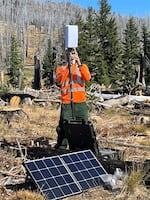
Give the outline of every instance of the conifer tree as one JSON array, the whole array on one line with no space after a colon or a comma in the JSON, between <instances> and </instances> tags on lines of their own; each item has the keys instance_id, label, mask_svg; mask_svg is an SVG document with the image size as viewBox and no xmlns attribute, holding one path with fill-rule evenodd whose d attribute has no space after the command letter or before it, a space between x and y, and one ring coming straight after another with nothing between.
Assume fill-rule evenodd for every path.
<instances>
[{"instance_id":1,"label":"conifer tree","mask_svg":"<svg viewBox=\"0 0 150 200\"><path fill-rule=\"evenodd\" d=\"M43 70L42 77L44 80L44 85L46 88L50 88L50 85L51 87L54 83L54 79L53 74L54 76L55 63L56 55L56 51L55 47L53 47L51 46L51 42L49 38L48 42L48 46L47 49L45 57L44 55L43 64Z\"/></svg>"},{"instance_id":2,"label":"conifer tree","mask_svg":"<svg viewBox=\"0 0 150 200\"><path fill-rule=\"evenodd\" d=\"M78 38L78 46L77 50L79 54L80 58L82 61L82 62L86 62L86 57L87 59L86 52L86 30L84 30L85 28L85 23L81 17L76 21L76 23L78 26L78 35L79 33Z\"/></svg>"},{"instance_id":3,"label":"conifer tree","mask_svg":"<svg viewBox=\"0 0 150 200\"><path fill-rule=\"evenodd\" d=\"M121 78L120 74L121 64L120 66L121 60L121 48L118 36L117 27L115 20L111 13L111 7L108 3L107 0L99 0L100 8L99 15L97 15L96 24L97 36L99 43L99 48L101 52L101 59L105 59L101 62L102 65L98 67L103 69L99 69L99 71L103 72L102 77L102 78L106 77L103 80L105 85L107 85L107 86L111 84L116 85L119 78L120 79Z\"/></svg>"},{"instance_id":4,"label":"conifer tree","mask_svg":"<svg viewBox=\"0 0 150 200\"><path fill-rule=\"evenodd\" d=\"M11 48L9 56L9 67L10 65L9 78L8 83L12 85L12 87L16 88L17 87L21 87L18 89L22 89L24 82L23 84L23 79L22 77L22 81L21 85L19 82L21 81L19 79L21 78L23 71L24 66L23 63L23 58L19 48L19 43L16 39L15 35L12 35L11 38Z\"/></svg>"},{"instance_id":5,"label":"conifer tree","mask_svg":"<svg viewBox=\"0 0 150 200\"><path fill-rule=\"evenodd\" d=\"M145 64L144 62L145 66L144 66L145 68L145 79L146 85L150 85L150 33L145 25L143 23L142 30L142 36L143 48L143 52L145 59Z\"/></svg>"},{"instance_id":6,"label":"conifer tree","mask_svg":"<svg viewBox=\"0 0 150 200\"><path fill-rule=\"evenodd\" d=\"M96 46L97 42L95 26L95 12L92 8L88 8L88 15L86 19L86 22L80 21L80 23L78 23L79 27L79 52L82 62L85 62L89 67L89 69L91 73L92 77L92 81L95 81L96 69L97 69L95 57L96 51Z\"/></svg>"},{"instance_id":7,"label":"conifer tree","mask_svg":"<svg viewBox=\"0 0 150 200\"><path fill-rule=\"evenodd\" d=\"M128 21L126 25L125 31L124 34L123 51L124 49L123 58L123 74L124 78L123 85L130 88L134 86L135 82L135 66L139 64L140 62L140 39L138 30L137 25L136 25L133 17L131 17Z\"/></svg>"},{"instance_id":8,"label":"conifer tree","mask_svg":"<svg viewBox=\"0 0 150 200\"><path fill-rule=\"evenodd\" d=\"M144 55L146 55L150 60L150 32L149 32L147 27L143 24L142 29L142 35L143 49Z\"/></svg>"}]
</instances>

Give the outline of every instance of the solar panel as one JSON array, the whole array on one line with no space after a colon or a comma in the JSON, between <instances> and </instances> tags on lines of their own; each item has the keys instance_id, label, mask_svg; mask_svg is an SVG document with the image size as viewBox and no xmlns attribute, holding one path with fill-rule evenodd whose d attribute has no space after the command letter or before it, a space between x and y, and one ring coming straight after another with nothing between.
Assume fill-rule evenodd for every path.
<instances>
[{"instance_id":1,"label":"solar panel","mask_svg":"<svg viewBox=\"0 0 150 200\"><path fill-rule=\"evenodd\" d=\"M46 158L34 160L26 161L24 165L34 181L41 192L47 200L58 199L72 195L78 194L84 191L97 186L103 184L103 175L108 174L105 170L94 155L91 150L82 151L65 154Z\"/></svg>"},{"instance_id":2,"label":"solar panel","mask_svg":"<svg viewBox=\"0 0 150 200\"><path fill-rule=\"evenodd\" d=\"M64 165L59 157L53 156L55 157L46 158L30 161L25 162L24 164L26 168L29 172L34 181L41 192L45 197L47 199L58 199L69 196L75 194L77 194L81 192L80 188L74 179L74 177L69 173L67 168Z\"/></svg>"},{"instance_id":3,"label":"solar panel","mask_svg":"<svg viewBox=\"0 0 150 200\"><path fill-rule=\"evenodd\" d=\"M96 187L97 186L103 184L103 181L102 176L107 173L95 156L90 150L87 150L83 151L72 153L65 155L60 156L63 160L69 169L76 179L80 186L82 191L84 191L90 188Z\"/></svg>"}]
</instances>

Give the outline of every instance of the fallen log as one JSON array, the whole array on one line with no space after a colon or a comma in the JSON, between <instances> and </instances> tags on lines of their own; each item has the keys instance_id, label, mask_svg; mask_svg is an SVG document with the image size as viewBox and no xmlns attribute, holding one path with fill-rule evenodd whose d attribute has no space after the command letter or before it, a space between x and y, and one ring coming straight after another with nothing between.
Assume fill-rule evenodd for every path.
<instances>
[{"instance_id":1,"label":"fallen log","mask_svg":"<svg viewBox=\"0 0 150 200\"><path fill-rule=\"evenodd\" d=\"M150 96L146 96L140 95L141 96L133 95L128 95L129 99L129 101L135 101L133 100L138 101L150 101ZM101 95L103 98L103 99L107 100L112 99L116 99L122 97L122 95L120 94L107 94L101 93Z\"/></svg>"},{"instance_id":2,"label":"fallen log","mask_svg":"<svg viewBox=\"0 0 150 200\"><path fill-rule=\"evenodd\" d=\"M125 142L121 142L115 141L111 139L104 138L100 137L97 137L97 140L101 142L103 142L115 144L121 146L134 148L143 149L150 151L150 146L143 145L131 144Z\"/></svg>"},{"instance_id":3,"label":"fallen log","mask_svg":"<svg viewBox=\"0 0 150 200\"><path fill-rule=\"evenodd\" d=\"M140 95L142 96L133 95L129 95L129 101L144 101L142 102L147 101L149 101L150 103L150 96L144 96Z\"/></svg>"},{"instance_id":4,"label":"fallen log","mask_svg":"<svg viewBox=\"0 0 150 200\"><path fill-rule=\"evenodd\" d=\"M103 102L103 105L105 108L109 108L110 106L113 107L118 107L118 106L127 104L129 102L129 98L127 94L126 96L124 96L117 98L106 100Z\"/></svg>"}]
</instances>

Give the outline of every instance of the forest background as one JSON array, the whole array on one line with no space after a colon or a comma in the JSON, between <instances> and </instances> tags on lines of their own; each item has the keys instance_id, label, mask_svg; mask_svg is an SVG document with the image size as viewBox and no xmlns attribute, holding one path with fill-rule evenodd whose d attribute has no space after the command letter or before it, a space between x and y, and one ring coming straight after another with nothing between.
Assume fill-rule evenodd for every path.
<instances>
[{"instance_id":1,"label":"forest background","mask_svg":"<svg viewBox=\"0 0 150 200\"><path fill-rule=\"evenodd\" d=\"M63 61L64 57L64 30L66 25L70 24L78 25L79 31L79 45L77 49L82 62L88 65L92 75L92 79L91 83L95 82L101 85L114 88L119 87L128 89L133 87L137 84L140 84L147 88L150 84L150 66L149 62L150 56L150 17L144 18L129 16L122 16L111 12L111 5L109 5L107 0L98 0L99 10L97 11L92 8L85 9L65 1L60 3L50 1L44 2L40 2L32 0L0 0L0 71L8 75L7 80L2 79L3 75L1 75L1 88L8 87L19 88L19 77L20 73L24 74L24 80L27 74L21 72L24 72L25 68L32 69L35 63L34 57L39 59L42 71L43 87L49 88L55 82L55 67ZM142 66L142 75L136 83L136 77L138 66ZM32 83L28 84L32 87ZM22 87L26 86L22 83Z\"/></svg>"}]
</instances>

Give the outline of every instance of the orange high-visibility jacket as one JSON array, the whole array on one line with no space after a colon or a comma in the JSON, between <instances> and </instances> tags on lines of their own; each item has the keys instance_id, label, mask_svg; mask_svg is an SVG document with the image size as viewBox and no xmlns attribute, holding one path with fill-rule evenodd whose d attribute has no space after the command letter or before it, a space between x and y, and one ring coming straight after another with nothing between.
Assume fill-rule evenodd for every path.
<instances>
[{"instance_id":1,"label":"orange high-visibility jacket","mask_svg":"<svg viewBox=\"0 0 150 200\"><path fill-rule=\"evenodd\" d=\"M74 103L78 103L85 102L86 100L85 85L85 81L89 81L91 77L88 67L84 64L79 67L75 64L71 65L70 69L72 78L72 82L71 84L70 82L70 77L69 73L68 64L67 64L63 66L58 66L56 72L56 79L57 83L61 86L61 99L63 104L67 104L71 102L71 91L72 93L73 101ZM70 83L71 85L71 87L70 88Z\"/></svg>"}]
</instances>

